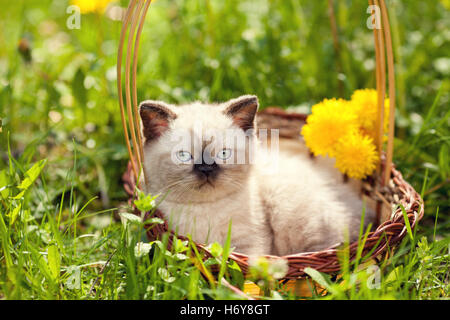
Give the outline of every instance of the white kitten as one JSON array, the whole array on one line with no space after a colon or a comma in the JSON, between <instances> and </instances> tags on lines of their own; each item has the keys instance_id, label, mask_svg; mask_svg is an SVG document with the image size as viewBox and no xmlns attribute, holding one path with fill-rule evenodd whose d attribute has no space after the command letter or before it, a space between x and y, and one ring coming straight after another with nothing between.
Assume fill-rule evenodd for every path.
<instances>
[{"instance_id":1,"label":"white kitten","mask_svg":"<svg viewBox=\"0 0 450 320\"><path fill-rule=\"evenodd\" d=\"M209 105L198 103L176 107L157 101L146 101L140 104L140 112L145 143L144 151L145 157L144 167L148 178L147 191L153 194L167 194L159 208L171 222L173 229L184 235L191 234L195 241L203 243L218 242L224 245L230 221L232 221L231 243L237 252L252 254L261 254L270 252L271 237L261 204L253 168L248 162L237 164L237 156L241 154L248 160L250 151L256 139L253 132L243 132L253 127L254 118L258 105L256 96L245 96L223 104ZM240 141L244 141L244 145L235 144L233 139L217 139L229 133Z\"/></svg>"},{"instance_id":2,"label":"white kitten","mask_svg":"<svg viewBox=\"0 0 450 320\"><path fill-rule=\"evenodd\" d=\"M287 148L281 147L278 159L278 171L270 172L264 160L269 157L257 146L253 130L258 103L256 96L243 96L225 103L215 105L196 103L176 107L157 101L144 101L140 107L144 141L145 168L148 181L147 191L153 194L167 194L159 208L172 223L172 228L184 235L191 234L194 240L202 243L225 242L230 219L232 223L231 243L237 252L252 254L269 254L284 255L294 253L319 250L344 240L345 231L353 240L358 235L362 203L356 192L348 185L337 184L336 177L324 165L315 163L304 154L292 152L292 145ZM232 139L223 138L231 129ZM244 162L238 162L240 155L244 157Z\"/></svg>"}]
</instances>

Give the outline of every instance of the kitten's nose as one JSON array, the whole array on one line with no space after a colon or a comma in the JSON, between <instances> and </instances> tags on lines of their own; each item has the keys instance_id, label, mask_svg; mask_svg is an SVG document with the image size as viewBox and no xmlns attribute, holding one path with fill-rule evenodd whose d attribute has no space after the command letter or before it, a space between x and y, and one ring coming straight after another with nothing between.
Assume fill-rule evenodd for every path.
<instances>
[{"instance_id":1,"label":"kitten's nose","mask_svg":"<svg viewBox=\"0 0 450 320\"><path fill-rule=\"evenodd\" d=\"M206 163L198 164L194 164L194 170L198 172L203 174L208 177L209 176L216 172L217 169L219 168L217 164L215 162L212 164L204 164Z\"/></svg>"}]
</instances>

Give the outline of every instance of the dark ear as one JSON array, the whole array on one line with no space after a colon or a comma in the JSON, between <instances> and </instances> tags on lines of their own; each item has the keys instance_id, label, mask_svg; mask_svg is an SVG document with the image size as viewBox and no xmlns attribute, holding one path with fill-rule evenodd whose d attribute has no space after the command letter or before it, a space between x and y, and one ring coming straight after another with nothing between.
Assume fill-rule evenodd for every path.
<instances>
[{"instance_id":1,"label":"dark ear","mask_svg":"<svg viewBox=\"0 0 450 320\"><path fill-rule=\"evenodd\" d=\"M147 142L159 137L168 127L170 121L176 118L176 114L169 109L168 105L163 102L157 101L153 101L149 100L141 103L139 109L140 115L142 122L142 133L144 137L146 142Z\"/></svg>"},{"instance_id":2,"label":"dark ear","mask_svg":"<svg viewBox=\"0 0 450 320\"><path fill-rule=\"evenodd\" d=\"M238 98L231 100L226 103L225 114L232 117L234 123L245 131L249 129L254 129L254 124L255 116L259 105L257 97L252 95L245 95Z\"/></svg>"}]
</instances>

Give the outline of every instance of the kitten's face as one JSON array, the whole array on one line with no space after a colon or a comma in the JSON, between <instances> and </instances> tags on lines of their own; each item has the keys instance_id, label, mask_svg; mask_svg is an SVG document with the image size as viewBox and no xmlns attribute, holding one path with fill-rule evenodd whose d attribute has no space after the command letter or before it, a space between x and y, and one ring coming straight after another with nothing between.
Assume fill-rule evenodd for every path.
<instances>
[{"instance_id":1,"label":"kitten's face","mask_svg":"<svg viewBox=\"0 0 450 320\"><path fill-rule=\"evenodd\" d=\"M182 106L173 106L157 101L146 101L140 104L140 112L142 123L142 132L145 143L144 149L145 167L150 192L167 194L167 201L186 203L195 203L216 201L240 190L245 186L250 172L255 140L253 131L254 119L258 106L257 98L253 96L244 96L225 103L216 105L196 103Z\"/></svg>"}]
</instances>

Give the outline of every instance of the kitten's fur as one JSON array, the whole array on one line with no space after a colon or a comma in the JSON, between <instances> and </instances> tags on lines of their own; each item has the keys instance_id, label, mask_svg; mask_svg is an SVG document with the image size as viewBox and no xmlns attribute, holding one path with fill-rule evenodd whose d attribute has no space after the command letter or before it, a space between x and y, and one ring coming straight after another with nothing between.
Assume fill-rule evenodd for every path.
<instances>
[{"instance_id":1,"label":"kitten's fur","mask_svg":"<svg viewBox=\"0 0 450 320\"><path fill-rule=\"evenodd\" d=\"M268 174L266 169L259 164L248 164L248 150L256 145L253 133L243 132L254 127L258 102L256 96L243 96L237 99L216 105L197 103L176 107L157 101L144 101L140 106L144 147L145 168L148 181L147 191L153 194L168 194L159 207L180 234L191 234L194 240L205 243L217 242L224 244L230 220L232 220L232 230L231 243L237 252L252 254L273 254L280 255L319 250L344 240L345 230L349 231L350 238L354 239L359 230L362 202L349 185L337 184L335 176L303 154L289 153L289 148L284 149L281 143L278 172L274 174ZM182 128L195 139L200 146L200 153L193 154L194 160L202 159L202 151L208 143L219 149L223 147L205 136L199 137L193 128L200 123L202 127L220 132L234 128L237 135L246 137L247 144L245 150L246 164L217 164L213 173L206 178L196 170L203 166L190 163L175 163L173 154L181 148L191 152L193 145L180 146L176 131ZM257 157L264 157L257 148ZM238 150L234 147L233 154Z\"/></svg>"}]
</instances>

